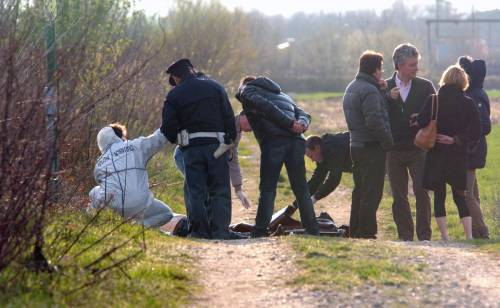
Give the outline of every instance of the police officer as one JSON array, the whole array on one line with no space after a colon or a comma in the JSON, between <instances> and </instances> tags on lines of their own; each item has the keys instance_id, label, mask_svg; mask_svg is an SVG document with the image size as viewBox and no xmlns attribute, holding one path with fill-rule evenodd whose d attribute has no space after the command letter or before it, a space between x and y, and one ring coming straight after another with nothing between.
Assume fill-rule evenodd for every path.
<instances>
[{"instance_id":1,"label":"police officer","mask_svg":"<svg viewBox=\"0 0 500 308\"><path fill-rule=\"evenodd\" d=\"M180 146L184 160L186 175L186 182L190 207L188 215L191 237L222 239L239 238L238 234L231 233L227 230L231 219L231 199L229 169L227 161L229 148L236 138L236 132L233 111L224 88L217 82L206 77L197 77L194 67L188 59L180 59L169 66L166 72L170 75L169 81L171 85L175 86L167 95L163 109L163 120L161 131L171 143L176 143ZM207 205L207 196L210 198Z\"/></svg>"}]
</instances>

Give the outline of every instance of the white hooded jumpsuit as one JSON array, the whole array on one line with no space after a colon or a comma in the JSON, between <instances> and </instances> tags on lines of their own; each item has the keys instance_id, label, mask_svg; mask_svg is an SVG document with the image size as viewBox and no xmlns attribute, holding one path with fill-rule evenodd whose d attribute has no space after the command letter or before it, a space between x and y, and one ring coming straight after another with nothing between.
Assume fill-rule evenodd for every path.
<instances>
[{"instance_id":1,"label":"white hooded jumpsuit","mask_svg":"<svg viewBox=\"0 0 500 308\"><path fill-rule=\"evenodd\" d=\"M112 128L108 126L101 129L97 136L97 143L102 154L97 161L94 171L94 177L99 185L93 188L89 194L92 207L97 208L104 206L107 200L108 206L127 219L133 217L138 223L143 223L145 227L158 227L170 221L173 215L171 209L161 201L154 198L153 194L149 189L148 176L146 166L150 158L162 149L167 140L158 129L151 136L124 141L117 136Z\"/></svg>"}]
</instances>

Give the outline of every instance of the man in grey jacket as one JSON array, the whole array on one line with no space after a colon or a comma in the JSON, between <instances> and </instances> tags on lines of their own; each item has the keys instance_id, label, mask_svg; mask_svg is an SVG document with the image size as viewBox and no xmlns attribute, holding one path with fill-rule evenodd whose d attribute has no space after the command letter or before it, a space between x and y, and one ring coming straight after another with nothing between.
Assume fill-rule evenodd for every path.
<instances>
[{"instance_id":1,"label":"man in grey jacket","mask_svg":"<svg viewBox=\"0 0 500 308\"><path fill-rule=\"evenodd\" d=\"M355 79L347 86L343 100L343 108L350 135L351 156L353 161L353 168L354 188L352 194L352 202L350 220L350 236L358 238L376 238L377 230L376 212L382 197L385 172L385 159L386 153L393 145L393 141L384 98L380 91L381 86L386 86L382 78L382 68L383 58L381 54L370 51L366 51L360 56L359 71Z\"/></svg>"},{"instance_id":2,"label":"man in grey jacket","mask_svg":"<svg viewBox=\"0 0 500 308\"><path fill-rule=\"evenodd\" d=\"M149 189L148 175L146 166L150 158L161 150L168 141L158 129L150 136L127 140L126 127L116 123L101 129L97 136L97 143L102 154L97 160L94 172L95 180L99 184L90 191L91 207L96 208L107 206L127 219L131 218L147 227L159 227L170 221L173 216L171 209L163 202L155 198L153 194Z\"/></svg>"}]
</instances>

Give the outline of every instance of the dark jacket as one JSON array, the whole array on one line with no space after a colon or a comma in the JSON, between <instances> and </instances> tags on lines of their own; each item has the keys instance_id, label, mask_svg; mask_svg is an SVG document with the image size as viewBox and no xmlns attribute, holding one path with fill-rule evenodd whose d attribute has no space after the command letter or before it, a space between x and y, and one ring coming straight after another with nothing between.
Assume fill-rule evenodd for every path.
<instances>
[{"instance_id":1,"label":"dark jacket","mask_svg":"<svg viewBox=\"0 0 500 308\"><path fill-rule=\"evenodd\" d=\"M176 87L169 92L164 103L163 112L163 119L161 131L171 143L176 143L177 133L183 129L187 129L189 133L202 132L224 132L226 135L226 143L236 140L236 132L234 114L225 90L220 84L215 81L204 76L200 77L191 76L185 79ZM197 138L190 140L190 145L195 145L216 143L220 142L214 138Z\"/></svg>"},{"instance_id":2,"label":"dark jacket","mask_svg":"<svg viewBox=\"0 0 500 308\"><path fill-rule=\"evenodd\" d=\"M413 114L418 114L422 109L429 96L436 93L432 82L426 79L418 77L414 78L412 81L411 89L405 102L404 103L400 95L395 101L390 96L390 90L396 87L396 73L394 73L393 77L386 80L388 85L388 90L386 94L391 130L394 140L394 146L393 150L417 150L418 148L414 146L413 142L418 129L410 128L410 116Z\"/></svg>"},{"instance_id":3,"label":"dark jacket","mask_svg":"<svg viewBox=\"0 0 500 308\"><path fill-rule=\"evenodd\" d=\"M367 143L379 143L383 148L387 150L391 148L393 144L393 139L391 134L389 121L384 98L379 89L378 83L374 77L365 73L358 73L355 79L347 86L343 101L343 107L347 125L349 129L352 146L362 146Z\"/></svg>"},{"instance_id":4,"label":"dark jacket","mask_svg":"<svg viewBox=\"0 0 500 308\"><path fill-rule=\"evenodd\" d=\"M352 161L350 155L350 136L348 132L342 132L344 133L332 134L324 134L321 138L322 140L321 149L323 160L315 165L316 167L311 178L308 182L308 186L311 196L314 196L317 201L327 196L336 189L340 182L342 174L342 172L352 172Z\"/></svg>"},{"instance_id":5,"label":"dark jacket","mask_svg":"<svg viewBox=\"0 0 500 308\"><path fill-rule=\"evenodd\" d=\"M487 149L486 135L487 135L491 132L490 109L490 104L489 99L486 93L483 89L483 85L486 74L486 66L484 60L474 60L471 65L471 69L469 74L470 80L470 85L465 94L470 97L476 104L478 108L480 116L482 128L482 135L477 143L470 144L469 148L468 163L468 168L473 169L484 168L486 163Z\"/></svg>"},{"instance_id":6,"label":"dark jacket","mask_svg":"<svg viewBox=\"0 0 500 308\"><path fill-rule=\"evenodd\" d=\"M473 101L469 98L465 96L464 92L454 85L447 85L440 88L438 95L439 103L437 122L437 133L455 138L455 143L448 145L438 143L427 153L424 171L424 181L423 186L428 189L434 190L442 183L447 182L453 187L459 190L465 190L466 186L467 156L468 145L477 141L481 135L481 126L478 109ZM424 108L417 118L418 123L420 127L426 127L430 121L431 117L432 96L430 97L425 104Z\"/></svg>"},{"instance_id":7,"label":"dark jacket","mask_svg":"<svg viewBox=\"0 0 500 308\"><path fill-rule=\"evenodd\" d=\"M282 92L278 84L266 77L260 77L255 80L248 83L239 89L236 98L241 102L257 141L261 144L267 140L271 140L277 137L304 138L302 134L296 134L291 130L295 120L302 121L309 126L311 119L310 115L297 106L289 96Z\"/></svg>"}]
</instances>

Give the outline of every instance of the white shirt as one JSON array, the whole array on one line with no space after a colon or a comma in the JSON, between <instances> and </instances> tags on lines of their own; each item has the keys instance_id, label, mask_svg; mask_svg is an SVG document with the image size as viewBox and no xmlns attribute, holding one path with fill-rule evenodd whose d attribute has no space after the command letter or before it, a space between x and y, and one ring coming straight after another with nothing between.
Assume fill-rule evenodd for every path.
<instances>
[{"instance_id":1,"label":"white shirt","mask_svg":"<svg viewBox=\"0 0 500 308\"><path fill-rule=\"evenodd\" d=\"M399 89L400 95L402 99L403 102L405 102L407 98L411 88L412 84L412 80L410 78L410 81L405 84L399 78L397 74L395 79L396 85Z\"/></svg>"}]
</instances>

